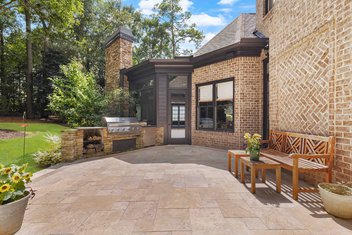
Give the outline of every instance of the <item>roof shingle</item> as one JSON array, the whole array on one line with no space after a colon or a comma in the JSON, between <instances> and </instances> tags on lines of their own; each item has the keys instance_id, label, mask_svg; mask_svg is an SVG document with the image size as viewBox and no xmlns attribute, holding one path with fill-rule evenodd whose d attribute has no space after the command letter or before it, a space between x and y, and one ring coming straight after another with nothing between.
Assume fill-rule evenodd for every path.
<instances>
[{"instance_id":1,"label":"roof shingle","mask_svg":"<svg viewBox=\"0 0 352 235\"><path fill-rule=\"evenodd\" d=\"M228 25L212 39L202 47L194 54L194 57L200 56L219 49L232 45L239 42L243 38L257 38L253 33L256 27L256 17L255 13L245 13L247 14L242 14L233 21Z\"/></svg>"}]
</instances>

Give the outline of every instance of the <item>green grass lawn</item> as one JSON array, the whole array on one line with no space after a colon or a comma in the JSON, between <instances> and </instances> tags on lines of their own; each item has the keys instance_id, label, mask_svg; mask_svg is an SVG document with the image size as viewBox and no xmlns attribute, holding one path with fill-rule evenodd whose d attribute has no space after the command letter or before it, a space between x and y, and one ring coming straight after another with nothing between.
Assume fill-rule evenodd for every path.
<instances>
[{"instance_id":1,"label":"green grass lawn","mask_svg":"<svg viewBox=\"0 0 352 235\"><path fill-rule=\"evenodd\" d=\"M49 133L57 135L61 135L61 131L67 128L63 126L55 124L43 123L28 123L27 130L29 134L26 138L26 153L23 157L23 138L4 139L0 139L0 163L6 165L11 164L15 164L20 165L25 163L29 163L28 171L34 172L38 171L42 169L34 162L32 154L39 150L47 150L49 146L44 137L46 133ZM23 131L23 127L20 126L20 123L16 123L0 122L0 129L8 129L12 130Z\"/></svg>"}]
</instances>

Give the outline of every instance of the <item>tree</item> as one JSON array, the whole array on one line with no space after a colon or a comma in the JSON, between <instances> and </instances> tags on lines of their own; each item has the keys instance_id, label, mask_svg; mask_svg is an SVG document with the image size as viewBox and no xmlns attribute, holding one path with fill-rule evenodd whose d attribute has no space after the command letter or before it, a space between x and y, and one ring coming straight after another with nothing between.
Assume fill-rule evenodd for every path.
<instances>
[{"instance_id":1,"label":"tree","mask_svg":"<svg viewBox=\"0 0 352 235\"><path fill-rule=\"evenodd\" d=\"M171 58L172 56L171 52L169 49L170 40L166 29L166 25L160 22L158 17L155 15L149 18L145 18L142 23L141 35L137 44L134 48L134 64L139 63L147 59L154 58Z\"/></svg>"},{"instance_id":2,"label":"tree","mask_svg":"<svg viewBox=\"0 0 352 235\"><path fill-rule=\"evenodd\" d=\"M161 3L156 5L155 9L160 22L163 22L163 27L165 27L166 31L169 36L170 41L171 53L174 58L177 55L184 54L182 53L186 51L181 51L180 45L185 42L195 43L196 48L199 47L204 37L203 33L197 29L195 24L190 24L188 23L191 17L191 13L186 11L185 13L180 5L180 0L163 0Z\"/></svg>"},{"instance_id":3,"label":"tree","mask_svg":"<svg viewBox=\"0 0 352 235\"><path fill-rule=\"evenodd\" d=\"M53 113L57 115L71 127L84 126L95 126L100 123L103 110L104 98L102 90L96 83L96 81L92 72L86 72L82 64L78 61L73 61L65 66L61 66L62 73L65 74L61 77L55 77L51 79L53 86L53 93L49 95L49 103L48 107Z\"/></svg>"},{"instance_id":4,"label":"tree","mask_svg":"<svg viewBox=\"0 0 352 235\"><path fill-rule=\"evenodd\" d=\"M53 25L57 26L57 31L61 26L61 29L68 30L75 23L75 16L79 15L82 8L81 0L55 0L45 1L45 3L41 0L4 0L0 2L0 9L3 11L12 11L24 15L25 29L26 53L26 104L27 118L34 118L33 99L34 101L33 92L33 37L32 26L38 31L39 26L38 22L43 24L44 31L47 35L50 30L50 26ZM44 48L48 47L46 42L44 44ZM46 36L44 41L48 40Z\"/></svg>"}]
</instances>

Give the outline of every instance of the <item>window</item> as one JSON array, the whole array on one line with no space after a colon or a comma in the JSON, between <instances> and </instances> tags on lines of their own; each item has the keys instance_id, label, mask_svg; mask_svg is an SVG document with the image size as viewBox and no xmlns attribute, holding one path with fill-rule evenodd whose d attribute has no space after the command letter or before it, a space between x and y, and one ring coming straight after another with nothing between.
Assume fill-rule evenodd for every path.
<instances>
[{"instance_id":1,"label":"window","mask_svg":"<svg viewBox=\"0 0 352 235\"><path fill-rule=\"evenodd\" d=\"M276 0L264 0L264 11L265 9L264 15L265 15L273 8L275 1Z\"/></svg>"},{"instance_id":2,"label":"window","mask_svg":"<svg viewBox=\"0 0 352 235\"><path fill-rule=\"evenodd\" d=\"M185 125L185 104L172 104L172 126L173 128L184 127Z\"/></svg>"},{"instance_id":3,"label":"window","mask_svg":"<svg viewBox=\"0 0 352 235\"><path fill-rule=\"evenodd\" d=\"M151 78L150 79L146 79L134 81L130 83L130 88L134 97L136 101L136 110L135 110L138 121L147 122L148 125L155 125L155 105L154 84L154 80L155 79Z\"/></svg>"},{"instance_id":4,"label":"window","mask_svg":"<svg viewBox=\"0 0 352 235\"><path fill-rule=\"evenodd\" d=\"M197 118L197 125L198 129L203 129L225 131L233 131L233 116L234 112L233 105L234 105L233 100L233 80L227 80L212 82L211 84L201 85L197 85L198 96L197 109L198 113Z\"/></svg>"}]
</instances>

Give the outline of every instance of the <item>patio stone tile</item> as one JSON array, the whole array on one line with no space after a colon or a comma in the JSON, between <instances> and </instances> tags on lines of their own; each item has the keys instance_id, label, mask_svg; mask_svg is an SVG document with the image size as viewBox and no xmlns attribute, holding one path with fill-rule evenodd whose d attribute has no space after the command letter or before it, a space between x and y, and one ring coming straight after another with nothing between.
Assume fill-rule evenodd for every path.
<instances>
[{"instance_id":1,"label":"patio stone tile","mask_svg":"<svg viewBox=\"0 0 352 235\"><path fill-rule=\"evenodd\" d=\"M111 210L121 210L119 209L125 210L128 206L129 202L117 202L113 203Z\"/></svg>"},{"instance_id":2,"label":"patio stone tile","mask_svg":"<svg viewBox=\"0 0 352 235\"><path fill-rule=\"evenodd\" d=\"M310 231L306 230L252 230L252 234L269 235L312 235L312 233Z\"/></svg>"},{"instance_id":3,"label":"patio stone tile","mask_svg":"<svg viewBox=\"0 0 352 235\"><path fill-rule=\"evenodd\" d=\"M29 235L38 234L42 233L43 229L49 224L45 223L23 223L20 231L17 232L16 235Z\"/></svg>"},{"instance_id":4,"label":"patio stone tile","mask_svg":"<svg viewBox=\"0 0 352 235\"><path fill-rule=\"evenodd\" d=\"M192 235L192 231L172 231L172 235Z\"/></svg>"},{"instance_id":5,"label":"patio stone tile","mask_svg":"<svg viewBox=\"0 0 352 235\"><path fill-rule=\"evenodd\" d=\"M53 220L51 220L43 230L44 235L45 234L63 234L74 233L79 227L92 213L86 212L88 211L74 210L67 210L65 211L60 213L56 215L55 216ZM55 221L54 223L52 222Z\"/></svg>"},{"instance_id":6,"label":"patio stone tile","mask_svg":"<svg viewBox=\"0 0 352 235\"><path fill-rule=\"evenodd\" d=\"M287 213L287 208L274 208L267 207L263 208L259 208L255 209L253 208L254 212L258 215L266 226L267 228L272 229L290 229L295 230L302 229L306 228L295 218L289 213Z\"/></svg>"},{"instance_id":7,"label":"patio stone tile","mask_svg":"<svg viewBox=\"0 0 352 235\"><path fill-rule=\"evenodd\" d=\"M111 209L113 204L117 201L118 197L116 196L79 196L72 204L71 208L75 210L107 210Z\"/></svg>"},{"instance_id":8,"label":"patio stone tile","mask_svg":"<svg viewBox=\"0 0 352 235\"><path fill-rule=\"evenodd\" d=\"M249 207L244 200L217 200L217 202L222 213L222 214L225 218L230 217L240 218L247 217L259 217L254 213L254 209Z\"/></svg>"},{"instance_id":9,"label":"patio stone tile","mask_svg":"<svg viewBox=\"0 0 352 235\"><path fill-rule=\"evenodd\" d=\"M217 230L222 228L225 226L225 222L224 217L223 217L219 208L204 208L200 209L190 209L190 216L191 220L192 228L193 231L202 230Z\"/></svg>"},{"instance_id":10,"label":"patio stone tile","mask_svg":"<svg viewBox=\"0 0 352 235\"><path fill-rule=\"evenodd\" d=\"M180 230L190 230L191 228L190 216L189 211L188 209L158 209L155 220L154 225L154 231L161 231Z\"/></svg>"},{"instance_id":11,"label":"patio stone tile","mask_svg":"<svg viewBox=\"0 0 352 235\"><path fill-rule=\"evenodd\" d=\"M31 200L31 204L54 204L59 203L64 200L68 197L74 192L72 191L61 191L57 192L49 192L43 195L40 195L36 194L34 198Z\"/></svg>"},{"instance_id":12,"label":"patio stone tile","mask_svg":"<svg viewBox=\"0 0 352 235\"><path fill-rule=\"evenodd\" d=\"M91 214L81 225L75 233L80 234L84 234L88 233L93 234L98 234L110 229L116 224L118 223L123 213L123 210L115 210L113 211L97 211Z\"/></svg>"},{"instance_id":13,"label":"patio stone tile","mask_svg":"<svg viewBox=\"0 0 352 235\"><path fill-rule=\"evenodd\" d=\"M197 208L201 206L201 200L200 195L194 192L190 191L186 189L175 189L170 193L161 195L159 202L159 208Z\"/></svg>"},{"instance_id":14,"label":"patio stone tile","mask_svg":"<svg viewBox=\"0 0 352 235\"><path fill-rule=\"evenodd\" d=\"M144 218L155 218L155 216L157 209L157 202L147 201L145 202L130 202L127 208L124 213L122 218L125 219L135 219L133 220Z\"/></svg>"},{"instance_id":15,"label":"patio stone tile","mask_svg":"<svg viewBox=\"0 0 352 235\"><path fill-rule=\"evenodd\" d=\"M149 189L125 189L118 197L118 201L131 201L129 202L136 201L158 201L160 196L159 195L154 193L149 193L152 191Z\"/></svg>"},{"instance_id":16,"label":"patio stone tile","mask_svg":"<svg viewBox=\"0 0 352 235\"><path fill-rule=\"evenodd\" d=\"M263 222L263 221L258 218L241 218L240 220L246 225L248 229L253 230L263 230L267 229L267 228Z\"/></svg>"},{"instance_id":17,"label":"patio stone tile","mask_svg":"<svg viewBox=\"0 0 352 235\"><path fill-rule=\"evenodd\" d=\"M133 232L132 235L173 235L173 233L171 232Z\"/></svg>"},{"instance_id":18,"label":"patio stone tile","mask_svg":"<svg viewBox=\"0 0 352 235\"><path fill-rule=\"evenodd\" d=\"M49 206L47 205L32 205L30 204L25 213L24 222L33 223L45 223L55 220L53 219L63 211L68 210L69 210L71 205L69 204L54 204Z\"/></svg>"},{"instance_id":19,"label":"patio stone tile","mask_svg":"<svg viewBox=\"0 0 352 235\"><path fill-rule=\"evenodd\" d=\"M134 227L134 231L142 232L153 231L154 223L155 219L155 215L152 217L147 217L141 218L137 220Z\"/></svg>"}]
</instances>

